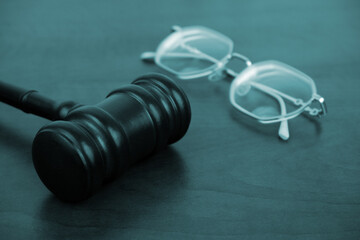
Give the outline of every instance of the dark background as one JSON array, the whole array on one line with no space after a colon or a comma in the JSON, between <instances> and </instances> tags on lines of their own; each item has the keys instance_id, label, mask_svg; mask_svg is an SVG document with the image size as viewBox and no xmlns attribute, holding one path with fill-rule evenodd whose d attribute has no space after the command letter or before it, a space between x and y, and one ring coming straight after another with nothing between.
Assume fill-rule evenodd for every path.
<instances>
[{"instance_id":1,"label":"dark background","mask_svg":"<svg viewBox=\"0 0 360 240\"><path fill-rule=\"evenodd\" d=\"M319 122L301 116L289 122L291 139L286 143L277 138L278 125L259 125L249 121L232 108L228 100L229 80L212 83L204 79L192 81L178 81L188 95L192 105L193 117L189 131L182 140L146 161L135 166L119 179L85 202L73 205L60 202L41 183L32 165L31 154L31 142L38 129L49 121L27 114L0 103L0 239L7 239L226 239L360 239L360 156L359 143L360 37L360 1L313 1L167 1L100 1L46 0L40 1L0 0L0 79L27 88L36 89L58 100L70 99L87 104L94 104L102 100L111 90L130 82L143 73L161 71L156 65L142 63L138 57L143 51L154 50L175 23L183 26L202 25L215 29L233 39L236 51L249 56L254 62L272 59L282 61L303 71L314 79L320 94L326 98L330 114Z\"/></svg>"}]
</instances>

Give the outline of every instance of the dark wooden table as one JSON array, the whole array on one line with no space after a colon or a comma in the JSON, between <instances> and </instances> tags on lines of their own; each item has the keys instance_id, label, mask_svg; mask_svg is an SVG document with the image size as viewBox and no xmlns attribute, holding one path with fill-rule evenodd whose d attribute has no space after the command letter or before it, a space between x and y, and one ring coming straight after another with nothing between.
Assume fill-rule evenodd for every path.
<instances>
[{"instance_id":1,"label":"dark wooden table","mask_svg":"<svg viewBox=\"0 0 360 240\"><path fill-rule=\"evenodd\" d=\"M193 81L179 81L191 100L193 116L189 131L182 140L146 161L136 165L119 179L85 202L78 204L68 204L58 201L39 180L32 165L31 154L32 139L39 128L49 121L27 114L0 103L0 239L283 239L360 239L360 133L359 129L360 51L360 1L280 1L143 1L50 1L0 0L0 79L27 88L35 89L61 100L71 99L82 103L93 104L102 100L110 90L128 83L140 75L149 72L162 72L155 65L142 63L138 57L143 51L155 49L157 45L168 33L171 25L203 25L218 30L234 40L236 51L249 56L254 62L271 59L282 61L303 71L315 80L319 93L325 97L329 108L329 115L320 121L299 117L289 122L291 138L287 143L279 140L276 135L278 124L262 126L247 120L232 108L228 100L229 81L211 83L205 79Z\"/></svg>"}]
</instances>

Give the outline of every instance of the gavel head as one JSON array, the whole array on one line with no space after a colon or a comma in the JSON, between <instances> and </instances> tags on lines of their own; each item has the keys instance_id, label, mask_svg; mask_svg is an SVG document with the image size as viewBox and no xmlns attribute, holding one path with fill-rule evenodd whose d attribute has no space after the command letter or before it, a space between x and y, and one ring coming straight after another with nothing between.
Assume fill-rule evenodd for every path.
<instances>
[{"instance_id":1,"label":"gavel head","mask_svg":"<svg viewBox=\"0 0 360 240\"><path fill-rule=\"evenodd\" d=\"M33 142L33 159L36 170L40 178L50 191L64 201L80 201L89 197L105 183L113 179L131 164L182 138L186 132L190 123L191 113L189 102L185 94L173 81L162 75L156 74L150 74L139 78L131 84L110 93L106 99L97 105L77 107L70 111L64 120L53 122L39 130Z\"/></svg>"}]
</instances>

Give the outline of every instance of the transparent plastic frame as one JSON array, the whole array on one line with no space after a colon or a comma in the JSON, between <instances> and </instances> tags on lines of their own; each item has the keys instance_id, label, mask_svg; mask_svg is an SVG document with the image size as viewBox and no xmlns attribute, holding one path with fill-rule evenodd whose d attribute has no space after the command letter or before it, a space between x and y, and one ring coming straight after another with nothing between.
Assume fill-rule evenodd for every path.
<instances>
[{"instance_id":1,"label":"transparent plastic frame","mask_svg":"<svg viewBox=\"0 0 360 240\"><path fill-rule=\"evenodd\" d=\"M298 116L304 111L308 112L312 116L320 116L327 113L327 111L325 103L324 98L317 94L316 86L313 80L308 76L294 68L278 61L271 60L269 61L264 61L254 64L247 68L237 75L231 85L229 97L230 101L235 108L258 120L259 122L267 124L268 123L273 123L291 119ZM304 102L301 99L295 98L287 94L274 89L270 88L258 83L250 82L252 86L270 95L278 100L281 106L284 99L294 105L298 106L298 109L289 113L284 113L277 117L260 117L248 111L244 108L238 105L235 101L236 92L237 85L241 84L241 80L245 76L256 67L262 65L275 65L278 67L282 67L296 75L310 86L312 90L312 97L308 101ZM320 108L312 108L311 105L316 101L320 103Z\"/></svg>"},{"instance_id":2,"label":"transparent plastic frame","mask_svg":"<svg viewBox=\"0 0 360 240\"><path fill-rule=\"evenodd\" d=\"M141 56L142 61L153 61L160 67L176 76L178 78L184 80L189 80L209 76L210 81L211 80L216 77L217 73L223 70L227 63L232 59L236 58L246 62L247 66L251 65L250 59L238 53L233 53L233 42L231 39L224 35L211 29L201 26L191 26L182 28L178 26L172 26L172 33L160 43L155 52L144 52ZM176 44L178 45L185 46L184 39L193 39L198 36L200 36L213 39L228 46L226 53L222 57L217 59L195 49L191 49L190 47L184 47L189 51L185 53L173 52L165 52L169 47ZM161 60L164 55L175 58L182 58L187 57L201 59L205 59L213 63L211 66L201 69L197 71L179 72L163 63Z\"/></svg>"},{"instance_id":3,"label":"transparent plastic frame","mask_svg":"<svg viewBox=\"0 0 360 240\"><path fill-rule=\"evenodd\" d=\"M188 80L207 76L211 80L218 80L224 73L234 78L230 88L229 99L234 108L264 124L280 122L280 126L278 134L283 140L287 140L290 136L288 128L288 120L296 117L305 111L310 115L319 117L325 115L327 111L324 98L317 94L315 83L311 78L302 72L286 64L272 60L259 62L254 64L245 56L241 54L232 52L234 45L232 40L226 36L220 33L208 28L200 26L191 26L182 28L178 26L173 26L171 34L162 41L155 52L146 52L141 55L141 59L145 61L153 61L160 67L173 74L178 78L184 80ZM244 62L246 66L240 73L238 73L226 67L227 63L232 59L238 59Z\"/></svg>"}]
</instances>

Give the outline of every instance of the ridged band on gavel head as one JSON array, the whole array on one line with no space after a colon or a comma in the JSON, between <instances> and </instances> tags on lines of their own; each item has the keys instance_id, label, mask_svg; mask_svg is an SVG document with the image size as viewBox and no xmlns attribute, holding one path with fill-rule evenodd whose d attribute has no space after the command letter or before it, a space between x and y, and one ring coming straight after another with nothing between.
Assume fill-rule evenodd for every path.
<instances>
[{"instance_id":1,"label":"ridged band on gavel head","mask_svg":"<svg viewBox=\"0 0 360 240\"><path fill-rule=\"evenodd\" d=\"M171 80L163 75L157 74L149 74L139 78L131 84L110 93L105 100L94 106L82 106L71 111L64 121L56 121L40 129L33 143L33 161L39 176L46 186L59 198L66 201L79 201L88 198L106 182L114 178L129 165L182 138L189 127L191 116L189 101L183 91Z\"/></svg>"},{"instance_id":2,"label":"ridged band on gavel head","mask_svg":"<svg viewBox=\"0 0 360 240\"><path fill-rule=\"evenodd\" d=\"M138 95L142 100L141 102L151 115L155 125L157 127L159 136L169 135L167 139L161 140L167 144L171 144L181 139L187 131L191 120L191 108L187 96L179 86L169 78L164 75L154 73L145 75L138 78L132 82L133 85L129 86L128 90L135 95ZM118 90L116 90L109 94L109 96L120 91L120 92L127 88L123 88ZM134 88L133 84L142 87L140 88ZM157 110L153 107L159 108Z\"/></svg>"}]
</instances>

